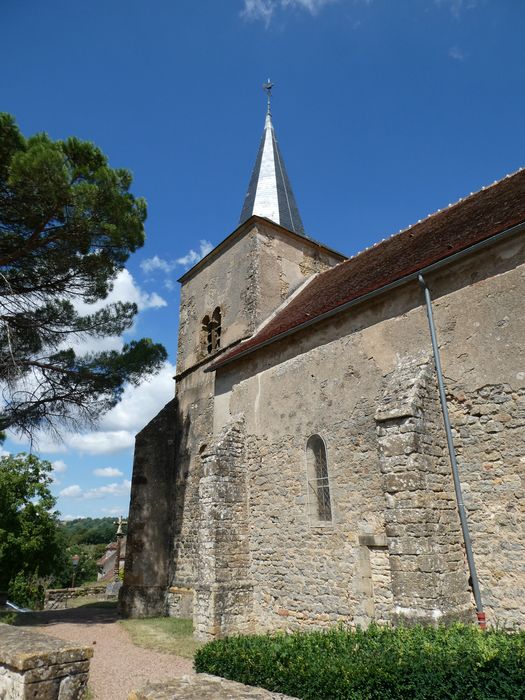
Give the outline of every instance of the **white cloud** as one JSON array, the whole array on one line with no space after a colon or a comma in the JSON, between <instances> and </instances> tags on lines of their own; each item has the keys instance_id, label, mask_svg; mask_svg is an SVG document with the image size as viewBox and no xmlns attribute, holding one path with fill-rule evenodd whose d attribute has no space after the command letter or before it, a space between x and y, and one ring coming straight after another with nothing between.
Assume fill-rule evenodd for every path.
<instances>
[{"instance_id":1,"label":"white cloud","mask_svg":"<svg viewBox=\"0 0 525 700\"><path fill-rule=\"evenodd\" d=\"M278 11L287 10L305 11L315 17L325 6L338 2L356 5L371 5L374 0L244 0L240 14L243 19L250 21L262 21L268 28ZM449 10L454 18L459 19L464 12L475 9L478 5L480 0L427 0L428 4L432 2L439 7Z\"/></svg>"},{"instance_id":2,"label":"white cloud","mask_svg":"<svg viewBox=\"0 0 525 700\"><path fill-rule=\"evenodd\" d=\"M101 512L108 514L108 515L119 516L123 514L123 508L121 507L112 507L110 508L100 508Z\"/></svg>"},{"instance_id":3,"label":"white cloud","mask_svg":"<svg viewBox=\"0 0 525 700\"><path fill-rule=\"evenodd\" d=\"M478 4L478 0L434 0L435 4L441 7L445 7L450 11L454 18L459 19L463 12L468 10L472 10L476 8Z\"/></svg>"},{"instance_id":4,"label":"white cloud","mask_svg":"<svg viewBox=\"0 0 525 700\"><path fill-rule=\"evenodd\" d=\"M134 434L124 430L118 431L93 431L85 433L79 433L65 436L65 440L68 447L75 449L82 453L95 454L108 454L120 451L132 447L134 443Z\"/></svg>"},{"instance_id":5,"label":"white cloud","mask_svg":"<svg viewBox=\"0 0 525 700\"><path fill-rule=\"evenodd\" d=\"M62 521L67 522L83 518L87 516L79 515L73 515L67 514L69 515L64 515L59 518Z\"/></svg>"},{"instance_id":6,"label":"white cloud","mask_svg":"<svg viewBox=\"0 0 525 700\"><path fill-rule=\"evenodd\" d=\"M86 491L84 495L84 499L92 499L103 498L107 496L129 496L131 488L131 481L126 479L119 483L112 483L108 485Z\"/></svg>"},{"instance_id":7,"label":"white cloud","mask_svg":"<svg viewBox=\"0 0 525 700\"><path fill-rule=\"evenodd\" d=\"M111 303L120 302L133 302L137 304L139 311L152 308L159 308L167 306L167 302L155 292L151 293L144 292L135 281L132 275L127 269L123 269L117 275L113 283L113 287L106 298L93 304L87 304L81 301L75 302L75 306L81 313L91 313Z\"/></svg>"},{"instance_id":8,"label":"white cloud","mask_svg":"<svg viewBox=\"0 0 525 700\"><path fill-rule=\"evenodd\" d=\"M261 20L267 27L271 22L277 9L292 9L308 11L310 14L315 15L325 6L339 0L244 0L244 5L240 16L247 20L252 21ZM362 0L368 4L371 0Z\"/></svg>"},{"instance_id":9,"label":"white cloud","mask_svg":"<svg viewBox=\"0 0 525 700\"><path fill-rule=\"evenodd\" d=\"M166 273L170 273L174 268L174 263L165 260L161 258L157 255L156 255L151 258L148 258L143 261L140 266L144 273L148 274L153 272L157 270L161 270Z\"/></svg>"},{"instance_id":10,"label":"white cloud","mask_svg":"<svg viewBox=\"0 0 525 700\"><path fill-rule=\"evenodd\" d=\"M63 473L67 470L67 466L63 460L56 460L52 462L52 470L50 475L52 480L54 484L59 485L61 482L57 475Z\"/></svg>"},{"instance_id":11,"label":"white cloud","mask_svg":"<svg viewBox=\"0 0 525 700\"><path fill-rule=\"evenodd\" d=\"M83 493L81 487L77 484L65 488L60 491L59 494L60 497L81 498Z\"/></svg>"},{"instance_id":12,"label":"white cloud","mask_svg":"<svg viewBox=\"0 0 525 700\"><path fill-rule=\"evenodd\" d=\"M89 489L85 491L77 484L64 488L59 494L60 497L72 498L84 500L89 500L108 497L106 496L129 496L131 487L131 480L124 479L119 483L115 482L108 485L93 489Z\"/></svg>"},{"instance_id":13,"label":"white cloud","mask_svg":"<svg viewBox=\"0 0 525 700\"><path fill-rule=\"evenodd\" d=\"M449 49L448 54L451 59L462 61L465 57L465 56L463 52L459 47L455 46Z\"/></svg>"},{"instance_id":14,"label":"white cloud","mask_svg":"<svg viewBox=\"0 0 525 700\"><path fill-rule=\"evenodd\" d=\"M93 474L96 476L108 478L113 478L123 476L123 472L115 468L108 467L104 468L98 468L93 471Z\"/></svg>"},{"instance_id":15,"label":"white cloud","mask_svg":"<svg viewBox=\"0 0 525 700\"><path fill-rule=\"evenodd\" d=\"M156 292L149 293L142 290L128 270L123 268L117 275L114 281L112 290L105 299L92 304L87 304L80 300L74 300L75 309L80 313L85 315L93 313L109 304L119 302L131 302L137 305L139 312L150 309L161 308L167 306L167 302ZM121 336L90 337L89 336L66 341L65 347L71 347L76 353L81 354L92 352L108 351L115 350L120 351L125 343Z\"/></svg>"},{"instance_id":16,"label":"white cloud","mask_svg":"<svg viewBox=\"0 0 525 700\"><path fill-rule=\"evenodd\" d=\"M53 472L59 473L63 473L67 470L67 466L63 460L56 460L52 462Z\"/></svg>"},{"instance_id":17,"label":"white cloud","mask_svg":"<svg viewBox=\"0 0 525 700\"><path fill-rule=\"evenodd\" d=\"M99 429L84 433L65 434L64 439L68 447L90 454L109 454L133 447L136 433L140 431L163 407L174 395L174 384L173 377L176 372L176 366L167 361L158 374L144 381L138 386L128 385L124 390L122 399L117 405L101 418Z\"/></svg>"},{"instance_id":18,"label":"white cloud","mask_svg":"<svg viewBox=\"0 0 525 700\"><path fill-rule=\"evenodd\" d=\"M195 264L208 254L213 248L212 244L206 240L199 240L199 251L197 252L191 248L186 255L176 259L176 264L186 267L191 266Z\"/></svg>"},{"instance_id":19,"label":"white cloud","mask_svg":"<svg viewBox=\"0 0 525 700\"><path fill-rule=\"evenodd\" d=\"M128 385L124 390L122 400L99 420L99 428L84 432L71 433L63 432L63 443L54 442L43 433L36 436L39 453L49 453L66 452L72 448L86 454L111 454L133 447L136 434L174 397L174 383L173 378L176 372L176 366L167 361L156 375L136 386ZM9 435L16 443L26 446L26 440L16 435Z\"/></svg>"},{"instance_id":20,"label":"white cloud","mask_svg":"<svg viewBox=\"0 0 525 700\"><path fill-rule=\"evenodd\" d=\"M203 239L199 241L198 250L191 249L184 255L173 260L166 260L156 255L141 262L141 269L145 274L150 275L158 271L163 272L166 276L165 287L170 290L173 289L173 284L168 276L178 267L183 267L186 269L196 264L212 250L213 246L210 241Z\"/></svg>"}]
</instances>

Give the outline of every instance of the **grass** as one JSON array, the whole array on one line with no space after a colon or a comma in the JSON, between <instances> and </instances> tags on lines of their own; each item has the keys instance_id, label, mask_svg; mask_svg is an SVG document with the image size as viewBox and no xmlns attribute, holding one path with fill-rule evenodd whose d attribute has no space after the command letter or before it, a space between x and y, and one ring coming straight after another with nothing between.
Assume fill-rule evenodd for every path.
<instances>
[{"instance_id":1,"label":"grass","mask_svg":"<svg viewBox=\"0 0 525 700\"><path fill-rule=\"evenodd\" d=\"M127 630L134 644L142 647L173 654L192 660L196 651L202 644L193 638L193 627L191 619L180 619L164 617L160 618L120 620L120 624Z\"/></svg>"}]
</instances>

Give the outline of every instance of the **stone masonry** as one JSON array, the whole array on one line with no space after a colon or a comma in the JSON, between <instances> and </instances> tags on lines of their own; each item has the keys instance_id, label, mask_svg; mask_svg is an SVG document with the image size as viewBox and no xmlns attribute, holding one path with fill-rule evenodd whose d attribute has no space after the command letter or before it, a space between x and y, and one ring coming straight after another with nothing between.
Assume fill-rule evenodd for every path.
<instances>
[{"instance_id":1,"label":"stone masonry","mask_svg":"<svg viewBox=\"0 0 525 700\"><path fill-rule=\"evenodd\" d=\"M193 616L196 633L202 640L239 632L325 628L337 623L354 624L472 620L474 609L438 395L425 307L419 284L415 280L309 326L208 373L209 364L264 325L280 303L285 314L289 299L319 267L303 263L317 258L311 243L292 239L263 221L237 231L182 280L180 349L176 399L138 436L132 490L131 526L132 555L126 569L122 599L129 614ZM525 587L525 373L523 296L525 277L525 238L518 236L500 241L424 276L430 287L460 474L482 595L489 623L510 628L525 625L523 594ZM330 518L317 518L307 445L313 436L325 446ZM222 312L222 349L206 358L199 343L200 320L218 305ZM338 262L326 255L322 266Z\"/></svg>"},{"instance_id":2,"label":"stone masonry","mask_svg":"<svg viewBox=\"0 0 525 700\"><path fill-rule=\"evenodd\" d=\"M523 625L523 607L521 597L525 581L525 555L523 518L525 513L525 388L512 388L509 384L485 385L475 392L465 392L452 386L449 400L459 467L461 471L465 504L468 510L480 586L489 619L497 626L511 629Z\"/></svg>"},{"instance_id":3,"label":"stone masonry","mask_svg":"<svg viewBox=\"0 0 525 700\"><path fill-rule=\"evenodd\" d=\"M10 625L0 624L0 699L5 700L82 700L86 695L90 660L93 654L92 647L79 647L67 642Z\"/></svg>"},{"instance_id":4,"label":"stone masonry","mask_svg":"<svg viewBox=\"0 0 525 700\"><path fill-rule=\"evenodd\" d=\"M431 362L404 361L388 378L386 391L376 413L380 460L385 500L385 520L392 584L393 605L392 619L426 622L441 622L449 620L472 620L472 601L467 589L468 575L465 570L462 539L445 439L434 371Z\"/></svg>"},{"instance_id":5,"label":"stone masonry","mask_svg":"<svg viewBox=\"0 0 525 700\"><path fill-rule=\"evenodd\" d=\"M152 683L139 690L132 692L127 700L295 700L289 696L256 687L246 685L233 681L206 674L196 674L192 676L186 676L163 683Z\"/></svg>"},{"instance_id":6,"label":"stone masonry","mask_svg":"<svg viewBox=\"0 0 525 700\"><path fill-rule=\"evenodd\" d=\"M195 589L195 602L194 621L196 638L207 640L234 632L248 631L251 626L251 614L253 587L247 579L249 568L247 505L244 466L244 443L245 435L243 419L238 418L225 427L212 450L202 454L203 468L199 486L198 560L197 569L198 584Z\"/></svg>"}]
</instances>

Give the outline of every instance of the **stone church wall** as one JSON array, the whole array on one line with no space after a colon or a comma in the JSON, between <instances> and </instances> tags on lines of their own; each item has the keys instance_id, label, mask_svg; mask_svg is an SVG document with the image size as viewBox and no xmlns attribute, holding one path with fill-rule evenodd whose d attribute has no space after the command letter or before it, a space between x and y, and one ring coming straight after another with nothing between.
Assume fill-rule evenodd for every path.
<instances>
[{"instance_id":1,"label":"stone church wall","mask_svg":"<svg viewBox=\"0 0 525 700\"><path fill-rule=\"evenodd\" d=\"M164 561L168 542L168 577L149 577L151 591L171 588L163 607L172 614L187 614L189 597L193 590L194 620L201 638L240 631L331 625L338 621L366 624L371 620L468 618L473 608L436 391L427 321L421 291L414 282L287 338L210 374L202 366L182 375L177 381L176 446L170 454L160 422L143 434L137 468L160 472L171 463L175 496L157 493L161 509L154 513L153 523L165 519L160 543L153 537L152 552ZM523 295L525 276L525 244L522 238L501 243L427 277L434 299L434 311L482 594L491 624L524 625L525 553L524 532L525 375ZM317 433L326 446L332 522L313 518L308 493L307 440ZM237 588L228 581L228 562L240 557ZM134 487L133 496L140 513L145 513L141 492ZM389 415L392 401L403 407L401 416ZM260 293L260 269L255 274ZM183 342L194 343L190 332ZM190 321L198 323L200 311Z\"/></svg>"},{"instance_id":2,"label":"stone church wall","mask_svg":"<svg viewBox=\"0 0 525 700\"><path fill-rule=\"evenodd\" d=\"M251 563L250 573L254 586L255 626L261 629L329 624L341 619L358 623L391 617L411 609L439 620L448 610L461 619L473 612L447 454L437 399L433 375L428 379L426 412L404 427L375 421L391 374L431 352L427 321L420 289L415 282L262 350L218 371L217 383L228 397L231 414L245 416ZM524 625L523 460L525 440L523 414L525 318L521 310L524 287L524 243L514 239L427 277L435 299L434 308L445 376L451 397L460 461L482 591L491 623ZM310 522L306 505L307 483L305 448L309 436L318 433L326 443L333 512L332 524ZM384 439L392 428L399 431L404 478L409 479L410 454L417 454L418 488L403 493L395 488L395 475L385 472ZM411 520L413 505L419 520Z\"/></svg>"},{"instance_id":3,"label":"stone church wall","mask_svg":"<svg viewBox=\"0 0 525 700\"><path fill-rule=\"evenodd\" d=\"M462 475L465 501L471 525L478 572L489 619L500 627L524 626L525 552L525 388L514 388L507 384L489 384L476 391L466 393L451 387L450 407L459 466Z\"/></svg>"}]
</instances>

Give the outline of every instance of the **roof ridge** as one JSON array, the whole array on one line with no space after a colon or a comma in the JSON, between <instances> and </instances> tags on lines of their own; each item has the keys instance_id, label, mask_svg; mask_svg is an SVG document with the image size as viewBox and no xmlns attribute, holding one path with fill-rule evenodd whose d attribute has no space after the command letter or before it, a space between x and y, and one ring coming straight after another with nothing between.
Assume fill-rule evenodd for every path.
<instances>
[{"instance_id":1,"label":"roof ridge","mask_svg":"<svg viewBox=\"0 0 525 700\"><path fill-rule=\"evenodd\" d=\"M507 174L498 180L496 180L490 184L486 185L464 197L461 197L454 202L448 204L448 206L434 211L428 214L423 218L414 223L410 224L396 232L395 232L375 243L362 249L339 263L338 264L346 263L367 251L378 247L384 243L410 230L434 217L449 211L455 207L467 201L472 197L478 195L483 191L489 190L504 181L516 175L525 169L523 166L516 170Z\"/></svg>"}]
</instances>

